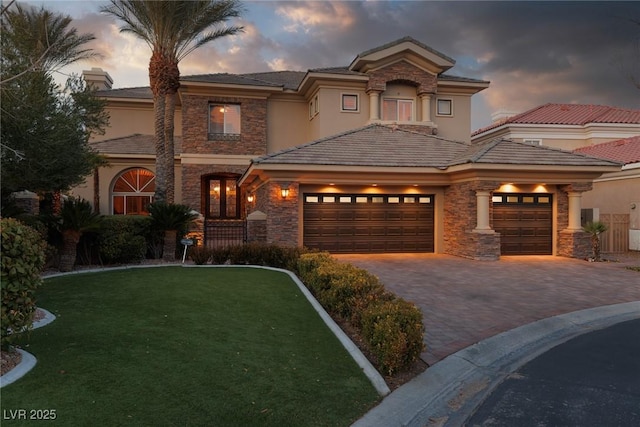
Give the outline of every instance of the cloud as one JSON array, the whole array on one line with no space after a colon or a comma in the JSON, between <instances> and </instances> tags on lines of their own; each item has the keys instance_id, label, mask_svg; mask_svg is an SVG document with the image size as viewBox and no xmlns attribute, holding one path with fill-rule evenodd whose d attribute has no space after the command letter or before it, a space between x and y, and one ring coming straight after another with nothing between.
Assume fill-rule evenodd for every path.
<instances>
[{"instance_id":1,"label":"cloud","mask_svg":"<svg viewBox=\"0 0 640 427\"><path fill-rule=\"evenodd\" d=\"M353 1L249 2L244 3L249 12L240 22L247 29L243 34L222 39L195 51L180 64L182 75L223 72L242 73L286 69L294 70L347 65L361 52L405 36L410 36L455 59L458 64L447 73L492 81L490 88L474 96L472 116L475 127L488 124L490 112L501 108L524 110L549 102L597 103L640 109L640 91L630 82L633 75L640 79L640 23L640 6L640 2L509 2ZM81 13L76 12L80 7L78 2L48 2L74 15L74 22L79 28L95 33L99 40L92 45L106 56L101 62L114 78L116 87L136 85L147 80L148 48L142 43L119 34L115 22L97 13L98 4L93 3Z\"/></svg>"}]
</instances>

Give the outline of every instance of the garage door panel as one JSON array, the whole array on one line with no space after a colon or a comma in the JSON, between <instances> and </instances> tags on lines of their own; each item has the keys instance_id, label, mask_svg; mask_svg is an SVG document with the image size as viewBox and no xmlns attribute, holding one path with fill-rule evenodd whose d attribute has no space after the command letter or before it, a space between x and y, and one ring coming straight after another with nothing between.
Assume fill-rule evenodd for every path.
<instances>
[{"instance_id":1,"label":"garage door panel","mask_svg":"<svg viewBox=\"0 0 640 427\"><path fill-rule=\"evenodd\" d=\"M501 254L506 255L525 255L552 254L552 227L553 219L552 212L551 195L545 194L498 194L498 199L504 202L493 202L493 227L501 236Z\"/></svg>"},{"instance_id":2,"label":"garage door panel","mask_svg":"<svg viewBox=\"0 0 640 427\"><path fill-rule=\"evenodd\" d=\"M310 197L317 202L306 204L306 198L310 195L305 195L304 212L304 230L303 237L305 246L340 253L428 252L433 252L434 226L433 195L418 196L360 195L337 195L315 194Z\"/></svg>"}]
</instances>

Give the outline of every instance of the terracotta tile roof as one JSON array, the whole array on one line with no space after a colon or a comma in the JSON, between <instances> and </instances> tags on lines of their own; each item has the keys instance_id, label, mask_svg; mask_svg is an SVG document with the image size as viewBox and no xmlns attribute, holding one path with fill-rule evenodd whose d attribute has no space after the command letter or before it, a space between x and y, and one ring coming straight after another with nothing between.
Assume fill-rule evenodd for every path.
<instances>
[{"instance_id":1,"label":"terracotta tile roof","mask_svg":"<svg viewBox=\"0 0 640 427\"><path fill-rule=\"evenodd\" d=\"M90 146L100 153L108 155L155 155L155 144L153 135L135 134L123 137L91 142ZM174 147L176 155L181 153L182 136L174 136Z\"/></svg>"},{"instance_id":2,"label":"terracotta tile roof","mask_svg":"<svg viewBox=\"0 0 640 427\"><path fill-rule=\"evenodd\" d=\"M551 148L531 145L502 139L483 144L472 145L461 142L448 140L434 136L381 125L374 124L291 148L253 160L253 164L285 164L398 167L431 167L444 170L452 166L469 163L509 164L518 165L598 166L614 166L618 163Z\"/></svg>"},{"instance_id":3,"label":"terracotta tile roof","mask_svg":"<svg viewBox=\"0 0 640 427\"><path fill-rule=\"evenodd\" d=\"M640 135L633 137L611 141L591 146L584 147L574 150L575 153L579 153L595 157L617 161L626 164L636 163L640 162Z\"/></svg>"},{"instance_id":4,"label":"terracotta tile roof","mask_svg":"<svg viewBox=\"0 0 640 427\"><path fill-rule=\"evenodd\" d=\"M533 124L556 125L572 125L583 126L590 123L633 124L640 124L640 110L628 109L599 105L571 104L559 104L549 103L510 117L473 132L472 136L477 135L507 124Z\"/></svg>"}]
</instances>

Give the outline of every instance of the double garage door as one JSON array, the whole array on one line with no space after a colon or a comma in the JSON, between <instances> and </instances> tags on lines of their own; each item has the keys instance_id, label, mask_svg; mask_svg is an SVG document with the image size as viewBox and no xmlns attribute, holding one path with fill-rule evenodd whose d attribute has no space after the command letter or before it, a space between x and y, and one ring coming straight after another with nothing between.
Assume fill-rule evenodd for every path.
<instances>
[{"instance_id":1,"label":"double garage door","mask_svg":"<svg viewBox=\"0 0 640 427\"><path fill-rule=\"evenodd\" d=\"M305 246L335 253L379 253L402 252L434 252L434 195L354 194L304 194L304 230L303 237Z\"/></svg>"},{"instance_id":2,"label":"double garage door","mask_svg":"<svg viewBox=\"0 0 640 427\"><path fill-rule=\"evenodd\" d=\"M552 198L550 194L498 194L493 195L493 229L501 234L501 255L552 255Z\"/></svg>"}]
</instances>

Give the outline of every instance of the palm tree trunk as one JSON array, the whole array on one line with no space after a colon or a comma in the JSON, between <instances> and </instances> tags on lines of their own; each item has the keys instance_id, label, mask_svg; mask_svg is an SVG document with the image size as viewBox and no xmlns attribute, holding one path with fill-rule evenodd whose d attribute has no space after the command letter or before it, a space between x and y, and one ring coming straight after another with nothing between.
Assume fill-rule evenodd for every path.
<instances>
[{"instance_id":1,"label":"palm tree trunk","mask_svg":"<svg viewBox=\"0 0 640 427\"><path fill-rule=\"evenodd\" d=\"M163 257L164 261L175 261L176 259L175 254L176 250L176 246L177 230L166 230L164 234Z\"/></svg>"},{"instance_id":2,"label":"palm tree trunk","mask_svg":"<svg viewBox=\"0 0 640 427\"><path fill-rule=\"evenodd\" d=\"M75 230L63 230L62 235L63 243L60 254L60 259L59 270L62 272L67 272L72 270L75 263L77 250L77 245L80 239L82 233Z\"/></svg>"},{"instance_id":3,"label":"palm tree trunk","mask_svg":"<svg viewBox=\"0 0 640 427\"><path fill-rule=\"evenodd\" d=\"M176 104L176 92L171 92L166 94L166 98L164 124L164 128L166 171L166 203L174 203L175 185L174 160L175 149L174 148L174 119Z\"/></svg>"},{"instance_id":4,"label":"palm tree trunk","mask_svg":"<svg viewBox=\"0 0 640 427\"><path fill-rule=\"evenodd\" d=\"M155 202L164 202L166 199L166 177L165 144L164 124L165 114L165 98L163 94L154 95L155 134L155 143L156 159L155 163L156 167L155 176L155 181L156 187L154 199Z\"/></svg>"},{"instance_id":5,"label":"palm tree trunk","mask_svg":"<svg viewBox=\"0 0 640 427\"><path fill-rule=\"evenodd\" d=\"M600 247L600 243L599 234L598 236L597 234L592 236L592 249L595 261L599 261L601 260Z\"/></svg>"}]
</instances>

